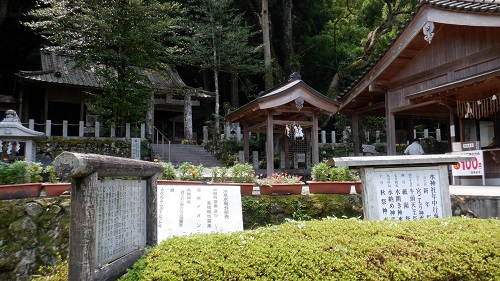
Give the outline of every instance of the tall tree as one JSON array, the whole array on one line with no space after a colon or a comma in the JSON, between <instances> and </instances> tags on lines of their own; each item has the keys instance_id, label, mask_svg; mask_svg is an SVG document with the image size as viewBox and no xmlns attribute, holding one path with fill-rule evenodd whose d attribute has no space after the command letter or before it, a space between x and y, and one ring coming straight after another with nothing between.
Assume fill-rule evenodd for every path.
<instances>
[{"instance_id":1,"label":"tall tree","mask_svg":"<svg viewBox=\"0 0 500 281\"><path fill-rule=\"evenodd\" d=\"M190 1L190 9L186 15L186 29L184 34L179 38L183 48L175 48L178 58L181 62L200 67L202 69L209 69L213 71L215 91L215 114L217 117L220 113L220 107L219 72L226 72L234 74L256 71L257 67L257 61L254 55L258 53L259 48L250 46L249 40L253 33L250 26L245 25L243 14L238 12L232 6L232 0L207 0L203 1Z\"/></svg>"},{"instance_id":2,"label":"tall tree","mask_svg":"<svg viewBox=\"0 0 500 281\"><path fill-rule=\"evenodd\" d=\"M370 30L367 37L364 38L363 55L337 71L331 81L327 94L332 97L336 97L340 91L342 80L354 74L368 66L387 44L390 39L394 37L398 27L403 23L414 10L418 1L410 0L377 0L373 1L345 1L343 10L341 8L342 13L338 15L334 32L344 27L339 23L344 22L352 26L355 23L359 24L361 28L366 28Z\"/></svg>"},{"instance_id":3,"label":"tall tree","mask_svg":"<svg viewBox=\"0 0 500 281\"><path fill-rule=\"evenodd\" d=\"M168 16L177 6L170 3L160 3L154 0L86 0L82 1L56 0L39 0L37 8L29 14L37 20L25 23L46 38L51 46L57 51L72 55L80 67L87 69L95 69L95 73L102 79L104 93L95 96L93 110L104 117L107 123L117 126L123 125L128 122L139 122L148 121L148 134L152 134L152 120L146 120L146 116L152 119L151 112L154 106L151 101L153 91L144 70L160 70L164 66L161 59L165 57L164 41L168 35L169 28L172 23L172 18Z\"/></svg>"}]
</instances>

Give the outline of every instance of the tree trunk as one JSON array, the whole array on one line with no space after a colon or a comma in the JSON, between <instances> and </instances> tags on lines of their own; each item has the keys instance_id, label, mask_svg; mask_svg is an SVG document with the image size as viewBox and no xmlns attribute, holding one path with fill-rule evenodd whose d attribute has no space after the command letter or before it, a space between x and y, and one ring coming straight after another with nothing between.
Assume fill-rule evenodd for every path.
<instances>
[{"instance_id":1,"label":"tree trunk","mask_svg":"<svg viewBox=\"0 0 500 281\"><path fill-rule=\"evenodd\" d=\"M236 108L240 107L239 106L239 102L238 83L238 73L234 72L232 72L231 75L231 105Z\"/></svg>"},{"instance_id":2,"label":"tree trunk","mask_svg":"<svg viewBox=\"0 0 500 281\"><path fill-rule=\"evenodd\" d=\"M264 72L265 88L266 90L272 88L274 84L273 79L272 67L270 37L270 24L269 17L268 0L262 0L262 8L261 23L263 38L264 60L264 64L265 68Z\"/></svg>"},{"instance_id":3,"label":"tree trunk","mask_svg":"<svg viewBox=\"0 0 500 281\"><path fill-rule=\"evenodd\" d=\"M192 116L192 100L191 95L192 97L192 92L188 91L185 93L184 100L184 138L188 140L189 140L193 139L193 135Z\"/></svg>"},{"instance_id":4,"label":"tree trunk","mask_svg":"<svg viewBox=\"0 0 500 281\"><path fill-rule=\"evenodd\" d=\"M397 16L403 14L410 14L412 11L400 10L405 8L403 7L397 7L392 0L385 0L388 11L387 12L387 17L372 31L368 35L367 41L364 47L364 52L363 57L342 69L339 70L334 76L328 90L327 95L334 98L338 96L342 77L350 75L359 70L366 68L371 63L375 53L375 49L381 36L391 31L393 25L398 22L397 20Z\"/></svg>"},{"instance_id":5,"label":"tree trunk","mask_svg":"<svg viewBox=\"0 0 500 281\"><path fill-rule=\"evenodd\" d=\"M2 25L6 17L8 9L8 0L0 0L0 26Z\"/></svg>"},{"instance_id":6,"label":"tree trunk","mask_svg":"<svg viewBox=\"0 0 500 281\"><path fill-rule=\"evenodd\" d=\"M155 106L154 99L154 93L151 93L149 103L148 101L149 106L146 115L146 137L147 139L151 139L153 137L154 117Z\"/></svg>"},{"instance_id":7,"label":"tree trunk","mask_svg":"<svg viewBox=\"0 0 500 281\"><path fill-rule=\"evenodd\" d=\"M293 47L292 28L292 9L293 7L292 0L282 0L283 12L283 60L284 58L283 64L284 76L287 77L293 72L292 61L294 53Z\"/></svg>"}]
</instances>

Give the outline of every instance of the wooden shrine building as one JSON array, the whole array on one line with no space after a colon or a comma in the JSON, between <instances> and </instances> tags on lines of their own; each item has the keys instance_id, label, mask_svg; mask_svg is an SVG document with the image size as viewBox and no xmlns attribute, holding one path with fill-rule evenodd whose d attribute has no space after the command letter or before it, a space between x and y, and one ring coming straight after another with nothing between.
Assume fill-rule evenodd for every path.
<instances>
[{"instance_id":1,"label":"wooden shrine building","mask_svg":"<svg viewBox=\"0 0 500 281\"><path fill-rule=\"evenodd\" d=\"M85 126L92 126L99 117L92 114L89 109L91 105L90 99L92 94L98 94L102 92L101 88L102 82L94 72L93 67L86 69L77 68L74 60L69 56L58 54L54 52L42 50L40 54L41 62L41 70L33 71L21 71L17 73L19 84L17 111L22 122L26 122L30 119L34 119L36 123L45 123L47 119L55 123L61 123L66 120L75 125L80 121L85 121ZM146 137L151 136L154 126L173 140L177 137L184 139L193 139L193 112L192 107L210 105L205 101L213 101L213 93L187 86L176 71L172 68L168 68L161 73L145 70L140 72L149 78L153 86L152 91L155 106L148 113L146 125ZM173 118L180 124L180 128L171 128Z\"/></svg>"},{"instance_id":2,"label":"wooden shrine building","mask_svg":"<svg viewBox=\"0 0 500 281\"><path fill-rule=\"evenodd\" d=\"M295 151L293 146L299 142L309 149L312 164L316 164L319 160L318 139L318 117L324 113L336 113L338 109L338 103L314 90L303 81L298 73L294 73L289 80L269 90L260 93L258 98L226 115L226 121L233 123L239 122L243 129L244 155L245 161L249 162L249 139L250 133L258 132L266 134L266 155L267 175L271 175L274 170L273 164L274 154L275 134L282 134L284 141L285 168L291 168L291 159Z\"/></svg>"},{"instance_id":3,"label":"wooden shrine building","mask_svg":"<svg viewBox=\"0 0 500 281\"><path fill-rule=\"evenodd\" d=\"M352 128L355 140L355 154L359 155L358 122L360 116L385 116L387 133L387 154L396 155L396 129L406 129L410 140L413 135L413 118L440 118L449 124L449 148L453 142L480 141L483 147L490 143L494 135L498 148L500 137L500 2L492 0L421 0L416 11L384 53L359 79L351 88L337 99L341 102L340 113L351 115L353 121Z\"/></svg>"}]
</instances>

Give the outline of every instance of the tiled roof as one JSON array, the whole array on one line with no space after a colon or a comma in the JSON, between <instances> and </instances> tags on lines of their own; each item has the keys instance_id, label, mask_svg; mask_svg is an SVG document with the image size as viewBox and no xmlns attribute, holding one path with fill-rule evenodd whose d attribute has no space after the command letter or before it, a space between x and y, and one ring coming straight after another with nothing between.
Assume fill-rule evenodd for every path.
<instances>
[{"instance_id":1,"label":"tiled roof","mask_svg":"<svg viewBox=\"0 0 500 281\"><path fill-rule=\"evenodd\" d=\"M93 67L87 70L84 70L80 68L75 68L75 61L71 59L71 57L50 52L42 51L41 54L41 60L42 70L38 71L19 71L18 76L24 79L35 81L60 84L65 85L86 87L93 88L100 88L100 78L95 75L95 72ZM156 89L164 90L185 89L191 88L186 85L175 70L169 68L168 71L162 72L161 74L150 71L142 71L142 73L146 74L151 81L155 86Z\"/></svg>"},{"instance_id":2,"label":"tiled roof","mask_svg":"<svg viewBox=\"0 0 500 281\"><path fill-rule=\"evenodd\" d=\"M426 3L432 6L436 6L442 8L457 10L469 11L478 12L500 12L500 0L459 0L461 1L453 0L422 0L421 3Z\"/></svg>"},{"instance_id":3,"label":"tiled roof","mask_svg":"<svg viewBox=\"0 0 500 281\"><path fill-rule=\"evenodd\" d=\"M458 10L471 13L477 12L482 13L500 13L500 0L420 0L420 2L416 9L411 16L401 28L393 40L388 45L376 60L371 63L354 82L335 99L337 100L342 97L350 91L376 64L389 50L403 32L403 31L409 24L414 18L420 8L426 4L430 6L438 7L444 9L454 10Z\"/></svg>"}]
</instances>

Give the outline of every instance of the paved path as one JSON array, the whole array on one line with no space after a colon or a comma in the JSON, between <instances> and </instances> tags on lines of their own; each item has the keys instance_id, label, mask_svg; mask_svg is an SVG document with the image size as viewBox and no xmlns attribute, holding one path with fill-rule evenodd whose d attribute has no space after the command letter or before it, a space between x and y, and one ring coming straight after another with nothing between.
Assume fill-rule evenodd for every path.
<instances>
[{"instance_id":1,"label":"paved path","mask_svg":"<svg viewBox=\"0 0 500 281\"><path fill-rule=\"evenodd\" d=\"M485 196L496 196L500 197L500 186L466 186L450 185L450 194L457 195L464 195Z\"/></svg>"}]
</instances>

